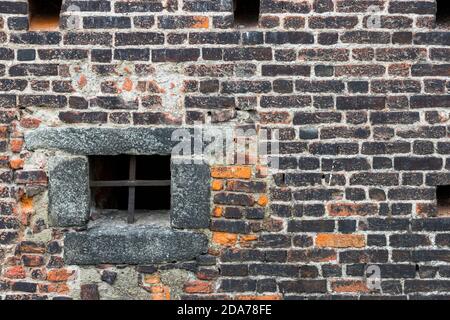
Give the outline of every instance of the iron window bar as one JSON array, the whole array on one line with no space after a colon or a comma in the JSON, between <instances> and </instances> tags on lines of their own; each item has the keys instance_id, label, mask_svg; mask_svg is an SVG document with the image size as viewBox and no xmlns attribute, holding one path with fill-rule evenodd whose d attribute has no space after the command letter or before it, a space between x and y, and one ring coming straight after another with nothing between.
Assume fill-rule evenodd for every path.
<instances>
[{"instance_id":1,"label":"iron window bar","mask_svg":"<svg viewBox=\"0 0 450 320\"><path fill-rule=\"evenodd\" d=\"M100 180L90 181L90 187L128 187L128 208L127 221L130 225L135 222L135 199L136 187L159 186L171 186L171 180L136 180L136 156L132 155L129 162L129 180Z\"/></svg>"}]
</instances>

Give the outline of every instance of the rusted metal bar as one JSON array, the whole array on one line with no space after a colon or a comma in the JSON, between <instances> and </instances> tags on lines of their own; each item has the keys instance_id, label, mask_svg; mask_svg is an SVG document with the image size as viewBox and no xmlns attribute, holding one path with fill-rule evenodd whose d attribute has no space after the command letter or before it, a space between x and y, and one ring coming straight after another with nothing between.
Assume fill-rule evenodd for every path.
<instances>
[{"instance_id":1,"label":"rusted metal bar","mask_svg":"<svg viewBox=\"0 0 450 320\"><path fill-rule=\"evenodd\" d=\"M135 217L134 218L135 208L135 186L129 186L128 208L128 223L134 223ZM130 156L129 174L129 178L130 182L136 182L136 156Z\"/></svg>"},{"instance_id":2,"label":"rusted metal bar","mask_svg":"<svg viewBox=\"0 0 450 320\"><path fill-rule=\"evenodd\" d=\"M158 186L170 186L170 180L137 180L133 181L127 180L119 180L113 181L115 180L111 180L107 181L91 181L90 184L91 187L135 187Z\"/></svg>"}]
</instances>

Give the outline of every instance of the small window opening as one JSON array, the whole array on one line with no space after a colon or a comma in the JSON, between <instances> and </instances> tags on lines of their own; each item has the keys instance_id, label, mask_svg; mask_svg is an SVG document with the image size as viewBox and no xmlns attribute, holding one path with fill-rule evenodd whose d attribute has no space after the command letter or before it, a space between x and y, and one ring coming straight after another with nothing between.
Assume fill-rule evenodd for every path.
<instances>
[{"instance_id":1,"label":"small window opening","mask_svg":"<svg viewBox=\"0 0 450 320\"><path fill-rule=\"evenodd\" d=\"M450 214L450 185L446 185L444 186L438 186L436 191L436 195L439 215L444 215L446 216Z\"/></svg>"},{"instance_id":2,"label":"small window opening","mask_svg":"<svg viewBox=\"0 0 450 320\"><path fill-rule=\"evenodd\" d=\"M62 0L29 0L29 10L30 30L35 31L45 31L56 30L59 28L61 7L62 7Z\"/></svg>"},{"instance_id":3,"label":"small window opening","mask_svg":"<svg viewBox=\"0 0 450 320\"><path fill-rule=\"evenodd\" d=\"M134 223L136 215L141 216L151 214L166 214L170 210L171 200L171 195L170 182L171 178L170 167L170 156L159 156L161 155L147 156L120 155L118 156L96 156L90 157L90 181L92 205L92 215L101 214L126 213L128 223Z\"/></svg>"},{"instance_id":4,"label":"small window opening","mask_svg":"<svg viewBox=\"0 0 450 320\"><path fill-rule=\"evenodd\" d=\"M437 4L436 23L437 27L444 28L450 28L450 2L447 0L436 0Z\"/></svg>"},{"instance_id":5,"label":"small window opening","mask_svg":"<svg viewBox=\"0 0 450 320\"><path fill-rule=\"evenodd\" d=\"M258 25L260 10L260 0L234 0L234 22L236 27L252 27Z\"/></svg>"}]
</instances>

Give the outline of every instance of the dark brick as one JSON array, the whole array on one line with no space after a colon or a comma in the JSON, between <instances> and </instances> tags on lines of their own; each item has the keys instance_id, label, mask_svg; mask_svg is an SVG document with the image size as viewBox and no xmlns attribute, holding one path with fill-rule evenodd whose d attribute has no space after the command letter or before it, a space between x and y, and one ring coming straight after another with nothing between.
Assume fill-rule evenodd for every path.
<instances>
[{"instance_id":1,"label":"dark brick","mask_svg":"<svg viewBox=\"0 0 450 320\"><path fill-rule=\"evenodd\" d=\"M100 296L98 288L99 287L95 284L82 284L80 288L80 299L83 300L100 300Z\"/></svg>"},{"instance_id":2,"label":"dark brick","mask_svg":"<svg viewBox=\"0 0 450 320\"><path fill-rule=\"evenodd\" d=\"M263 108L302 108L307 107L311 105L311 98L307 96L298 96L294 95L292 96L262 96L260 102L260 106ZM295 120L295 115L294 118Z\"/></svg>"},{"instance_id":3,"label":"dark brick","mask_svg":"<svg viewBox=\"0 0 450 320\"><path fill-rule=\"evenodd\" d=\"M139 1L127 2L121 1L116 3L115 2L114 10L116 13L120 13L143 12L160 12L163 10L163 6L162 2L158 1Z\"/></svg>"},{"instance_id":4,"label":"dark brick","mask_svg":"<svg viewBox=\"0 0 450 320\"><path fill-rule=\"evenodd\" d=\"M411 170L415 171L422 170L438 170L442 169L443 163L442 159L433 157L419 157L421 158L413 157L395 157L394 160L394 168L397 170Z\"/></svg>"},{"instance_id":5,"label":"dark brick","mask_svg":"<svg viewBox=\"0 0 450 320\"><path fill-rule=\"evenodd\" d=\"M450 281L446 280L406 280L404 285L406 293L429 292L450 292Z\"/></svg>"},{"instance_id":6,"label":"dark brick","mask_svg":"<svg viewBox=\"0 0 450 320\"><path fill-rule=\"evenodd\" d=\"M220 285L219 290L223 292L240 292L255 291L256 289L256 280L246 279L241 280L233 279L226 279L222 280Z\"/></svg>"},{"instance_id":7,"label":"dark brick","mask_svg":"<svg viewBox=\"0 0 450 320\"><path fill-rule=\"evenodd\" d=\"M15 291L25 292L32 293L36 292L37 288L37 284L36 283L22 282L16 282L12 284L12 290Z\"/></svg>"},{"instance_id":8,"label":"dark brick","mask_svg":"<svg viewBox=\"0 0 450 320\"><path fill-rule=\"evenodd\" d=\"M220 272L222 276L247 276L248 274L248 265L242 264L222 264L220 267Z\"/></svg>"},{"instance_id":9,"label":"dark brick","mask_svg":"<svg viewBox=\"0 0 450 320\"><path fill-rule=\"evenodd\" d=\"M450 231L450 219L448 218L440 218L436 219L418 219L412 220L412 230L415 231Z\"/></svg>"},{"instance_id":10,"label":"dark brick","mask_svg":"<svg viewBox=\"0 0 450 320\"><path fill-rule=\"evenodd\" d=\"M311 44L314 42L314 37L311 33L303 32L297 32L291 31L289 32L267 32L265 38L265 42L269 44Z\"/></svg>"},{"instance_id":11,"label":"dark brick","mask_svg":"<svg viewBox=\"0 0 450 320\"><path fill-rule=\"evenodd\" d=\"M309 66L301 65L275 65L271 64L269 65L263 65L262 68L262 75L265 76L309 76L310 74L310 68Z\"/></svg>"},{"instance_id":12,"label":"dark brick","mask_svg":"<svg viewBox=\"0 0 450 320\"><path fill-rule=\"evenodd\" d=\"M299 273L299 269L297 265L277 264L253 264L249 266L249 274L257 276L266 276L287 277L298 277Z\"/></svg>"},{"instance_id":13,"label":"dark brick","mask_svg":"<svg viewBox=\"0 0 450 320\"><path fill-rule=\"evenodd\" d=\"M391 235L389 238L389 242L391 246L396 247L411 247L413 248L419 246L426 246L431 244L430 240L429 239L426 235L416 234L399 234L397 235Z\"/></svg>"},{"instance_id":14,"label":"dark brick","mask_svg":"<svg viewBox=\"0 0 450 320\"><path fill-rule=\"evenodd\" d=\"M6 1L0 1L0 13L5 14L27 14L28 12L28 7L26 2L20 2L14 1L16 2Z\"/></svg>"},{"instance_id":15,"label":"dark brick","mask_svg":"<svg viewBox=\"0 0 450 320\"><path fill-rule=\"evenodd\" d=\"M331 220L306 220L302 221L298 220L292 220L288 222L288 232L333 232L335 228L335 221Z\"/></svg>"},{"instance_id":16,"label":"dark brick","mask_svg":"<svg viewBox=\"0 0 450 320\"><path fill-rule=\"evenodd\" d=\"M114 51L114 59L117 60L140 61L148 61L150 57L150 51L147 49L117 49L115 50Z\"/></svg>"},{"instance_id":17,"label":"dark brick","mask_svg":"<svg viewBox=\"0 0 450 320\"><path fill-rule=\"evenodd\" d=\"M247 206L251 206L253 205L255 201L251 195L232 193L225 193L221 192L223 193L219 193L214 196L214 202L218 204L237 205Z\"/></svg>"},{"instance_id":18,"label":"dark brick","mask_svg":"<svg viewBox=\"0 0 450 320\"><path fill-rule=\"evenodd\" d=\"M118 29L131 28L131 21L129 17L97 16L92 16L88 17L83 17L83 29Z\"/></svg>"},{"instance_id":19,"label":"dark brick","mask_svg":"<svg viewBox=\"0 0 450 320\"><path fill-rule=\"evenodd\" d=\"M327 287L326 280L296 280L294 281L281 281L279 284L280 290L284 293L324 293L327 291Z\"/></svg>"},{"instance_id":20,"label":"dark brick","mask_svg":"<svg viewBox=\"0 0 450 320\"><path fill-rule=\"evenodd\" d=\"M64 44L69 45L91 45L108 46L112 46L112 34L108 33L92 32L69 32L64 35Z\"/></svg>"},{"instance_id":21,"label":"dark brick","mask_svg":"<svg viewBox=\"0 0 450 320\"><path fill-rule=\"evenodd\" d=\"M224 49L223 60L228 61L251 60L256 60L261 61L268 60L272 60L272 48L259 47L257 48L230 48Z\"/></svg>"},{"instance_id":22,"label":"dark brick","mask_svg":"<svg viewBox=\"0 0 450 320\"><path fill-rule=\"evenodd\" d=\"M140 32L124 33L120 32L115 34L115 46L129 46L136 45L140 46L145 45L159 45L164 44L164 34L155 32Z\"/></svg>"}]
</instances>

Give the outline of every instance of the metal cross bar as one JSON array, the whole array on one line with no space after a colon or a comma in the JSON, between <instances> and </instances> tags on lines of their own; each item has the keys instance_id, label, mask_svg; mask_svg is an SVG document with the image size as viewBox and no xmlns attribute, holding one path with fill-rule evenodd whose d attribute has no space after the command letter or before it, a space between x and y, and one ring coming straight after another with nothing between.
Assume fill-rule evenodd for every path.
<instances>
[{"instance_id":1,"label":"metal cross bar","mask_svg":"<svg viewBox=\"0 0 450 320\"><path fill-rule=\"evenodd\" d=\"M91 181L90 184L91 187L134 187L157 186L170 186L170 180L137 180L133 181L129 180L118 180L114 181L108 180L110 181Z\"/></svg>"}]
</instances>

